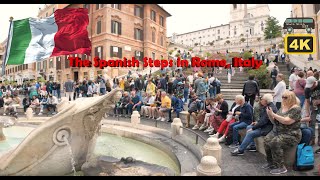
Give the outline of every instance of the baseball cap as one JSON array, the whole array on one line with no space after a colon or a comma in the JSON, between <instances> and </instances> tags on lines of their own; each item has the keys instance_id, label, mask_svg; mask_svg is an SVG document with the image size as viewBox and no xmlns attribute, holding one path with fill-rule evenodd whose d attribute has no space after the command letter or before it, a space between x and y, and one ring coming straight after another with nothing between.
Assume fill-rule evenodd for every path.
<instances>
[{"instance_id":1,"label":"baseball cap","mask_svg":"<svg viewBox=\"0 0 320 180\"><path fill-rule=\"evenodd\" d=\"M309 88L311 88L313 85L315 81L316 83L317 79L315 77L311 76L307 78L306 81L306 86L304 87Z\"/></svg>"}]
</instances>

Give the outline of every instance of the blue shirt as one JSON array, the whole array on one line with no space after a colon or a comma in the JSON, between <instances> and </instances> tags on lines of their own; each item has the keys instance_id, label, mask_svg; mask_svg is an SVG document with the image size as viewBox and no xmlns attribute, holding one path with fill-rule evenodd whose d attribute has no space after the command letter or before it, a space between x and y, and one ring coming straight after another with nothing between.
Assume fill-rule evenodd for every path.
<instances>
[{"instance_id":1,"label":"blue shirt","mask_svg":"<svg viewBox=\"0 0 320 180\"><path fill-rule=\"evenodd\" d=\"M252 123L253 119L253 109L251 105L247 103L244 103L244 104L240 109L241 114L239 116L239 120L240 122L244 122L249 125Z\"/></svg>"},{"instance_id":2,"label":"blue shirt","mask_svg":"<svg viewBox=\"0 0 320 180\"><path fill-rule=\"evenodd\" d=\"M141 96L137 95L136 96L132 98L132 103L133 101L134 105L138 103L140 100L142 103L142 99Z\"/></svg>"}]
</instances>

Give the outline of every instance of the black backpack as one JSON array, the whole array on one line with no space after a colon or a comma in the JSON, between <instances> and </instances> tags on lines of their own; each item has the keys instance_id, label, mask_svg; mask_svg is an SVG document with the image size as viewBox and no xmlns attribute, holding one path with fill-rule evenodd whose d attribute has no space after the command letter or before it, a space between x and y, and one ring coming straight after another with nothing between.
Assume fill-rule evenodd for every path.
<instances>
[{"instance_id":1,"label":"black backpack","mask_svg":"<svg viewBox=\"0 0 320 180\"><path fill-rule=\"evenodd\" d=\"M218 85L216 79L216 77L211 83L210 85L213 87L217 87Z\"/></svg>"}]
</instances>

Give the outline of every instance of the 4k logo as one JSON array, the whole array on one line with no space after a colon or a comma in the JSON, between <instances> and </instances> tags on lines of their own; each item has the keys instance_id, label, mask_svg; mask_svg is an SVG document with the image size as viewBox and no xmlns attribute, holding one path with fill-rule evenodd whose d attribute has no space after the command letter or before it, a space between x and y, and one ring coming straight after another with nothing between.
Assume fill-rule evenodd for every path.
<instances>
[{"instance_id":1,"label":"4k logo","mask_svg":"<svg viewBox=\"0 0 320 180\"><path fill-rule=\"evenodd\" d=\"M285 36L285 53L288 54L311 54L315 53L315 39L314 35L306 34L290 34Z\"/></svg>"}]
</instances>

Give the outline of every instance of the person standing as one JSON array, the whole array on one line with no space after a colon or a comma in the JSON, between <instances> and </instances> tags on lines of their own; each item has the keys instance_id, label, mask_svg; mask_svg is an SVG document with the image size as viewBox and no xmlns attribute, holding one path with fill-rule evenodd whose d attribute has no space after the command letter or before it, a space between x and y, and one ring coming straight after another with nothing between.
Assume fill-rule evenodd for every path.
<instances>
[{"instance_id":1,"label":"person standing","mask_svg":"<svg viewBox=\"0 0 320 180\"><path fill-rule=\"evenodd\" d=\"M298 68L293 68L295 69L291 71L291 75L289 77L289 90L292 91L295 89L296 81L298 80L298 76L297 76L299 72Z\"/></svg>"},{"instance_id":2,"label":"person standing","mask_svg":"<svg viewBox=\"0 0 320 180\"><path fill-rule=\"evenodd\" d=\"M101 95L105 95L106 93L106 83L103 77L102 76L101 74L99 77L98 75L98 81L100 85L100 93Z\"/></svg>"},{"instance_id":3,"label":"person standing","mask_svg":"<svg viewBox=\"0 0 320 180\"><path fill-rule=\"evenodd\" d=\"M278 110L279 109L281 108L282 97L283 93L286 91L286 85L284 80L283 79L283 73L282 75L281 73L277 75L277 81L279 82L274 89L274 96L273 94L275 104Z\"/></svg>"},{"instance_id":4,"label":"person standing","mask_svg":"<svg viewBox=\"0 0 320 180\"><path fill-rule=\"evenodd\" d=\"M257 97L255 96L260 96L260 90L258 85L256 81L254 80L255 76L253 75L249 75L249 77L248 81L245 82L243 88L242 95L245 96L245 102L249 102L249 100L252 107L253 107L255 98Z\"/></svg>"},{"instance_id":5,"label":"person standing","mask_svg":"<svg viewBox=\"0 0 320 180\"><path fill-rule=\"evenodd\" d=\"M270 76L272 79L272 83L270 89L273 90L277 84L276 78L277 78L278 73L277 66L273 66L275 67L271 70Z\"/></svg>"},{"instance_id":6,"label":"person standing","mask_svg":"<svg viewBox=\"0 0 320 180\"><path fill-rule=\"evenodd\" d=\"M70 100L68 101L72 101L73 97L72 99L73 90L74 92L74 87L73 83L74 84L69 76L67 82L65 82L64 87L64 91L65 89L66 97Z\"/></svg>"},{"instance_id":7,"label":"person standing","mask_svg":"<svg viewBox=\"0 0 320 180\"><path fill-rule=\"evenodd\" d=\"M301 109L303 107L305 99L305 96L304 91L306 83L306 79L304 79L304 74L301 70L298 74L298 78L299 77L297 81L296 82L294 91L295 95L299 98L300 102Z\"/></svg>"}]
</instances>

